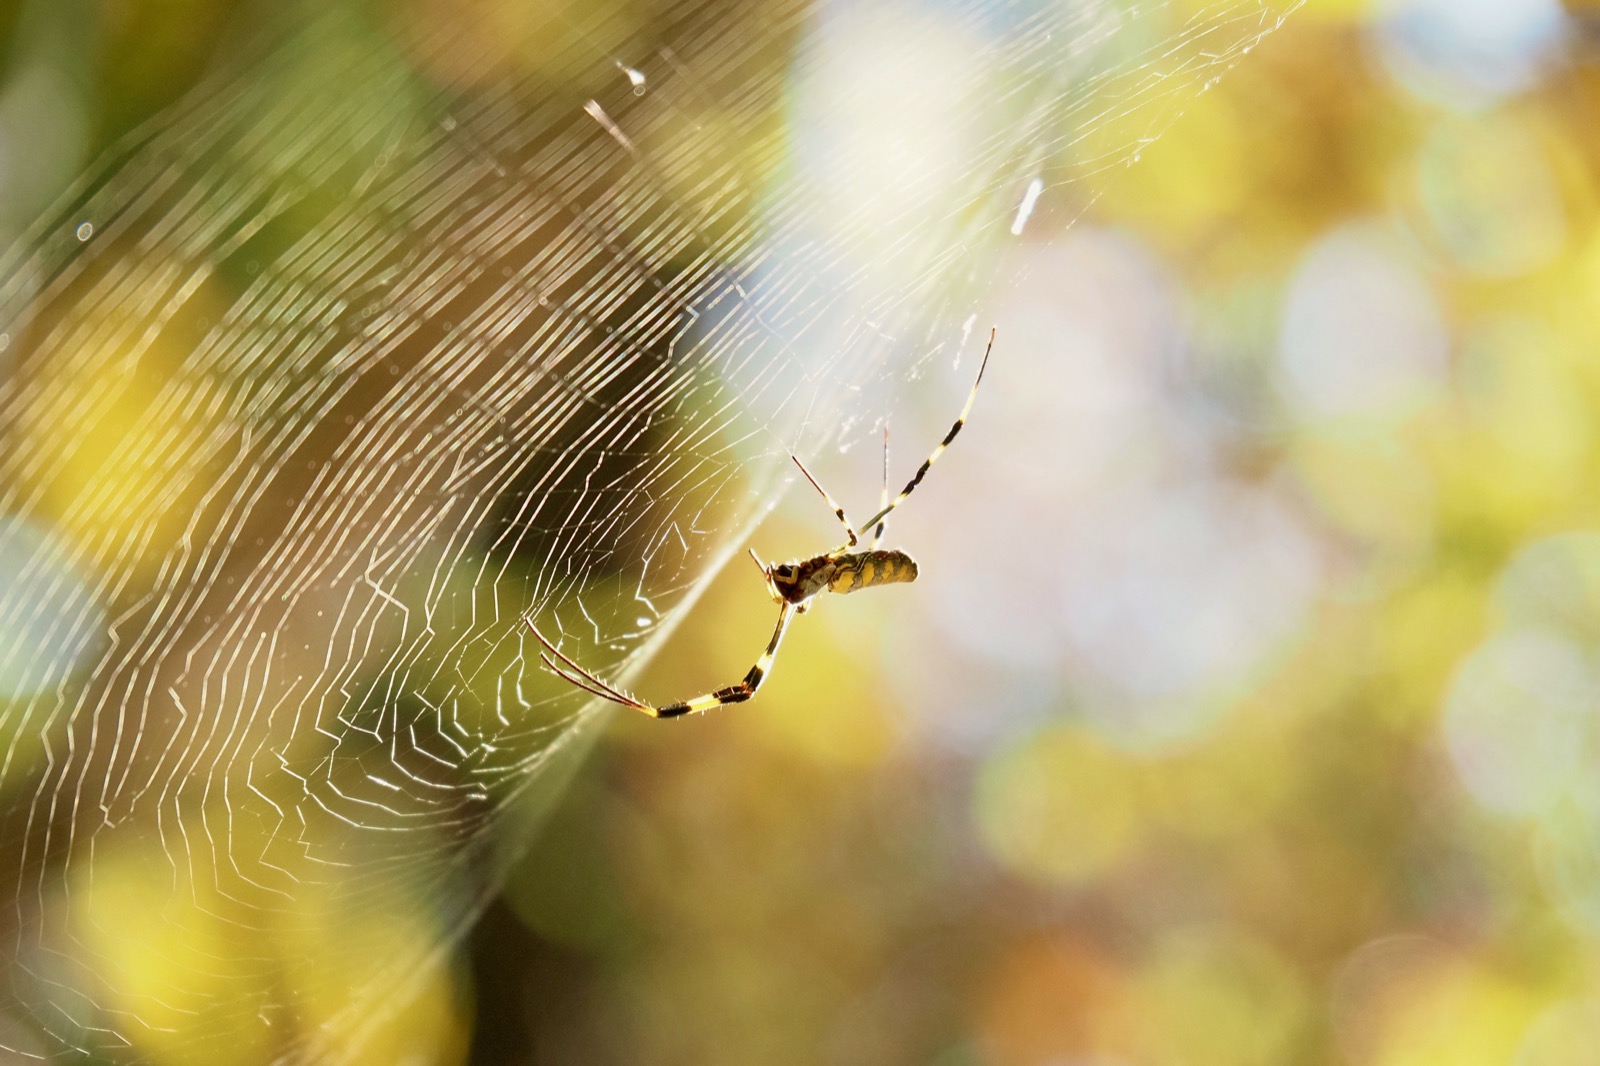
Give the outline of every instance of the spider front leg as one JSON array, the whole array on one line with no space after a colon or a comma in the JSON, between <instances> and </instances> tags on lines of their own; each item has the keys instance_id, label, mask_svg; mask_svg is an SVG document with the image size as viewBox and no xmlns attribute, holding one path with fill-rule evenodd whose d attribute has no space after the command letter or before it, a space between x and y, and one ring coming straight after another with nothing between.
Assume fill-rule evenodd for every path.
<instances>
[{"instance_id":1,"label":"spider front leg","mask_svg":"<svg viewBox=\"0 0 1600 1066\"><path fill-rule=\"evenodd\" d=\"M602 680L598 676L578 664L558 648L539 630L530 617L523 619L544 650L540 659L557 676L592 695L638 710L653 717L668 718L690 713L701 713L726 705L743 702L753 697L772 667L779 646L796 608L785 601L781 606L777 625L766 649L741 682L689 700L657 706L642 700Z\"/></svg>"},{"instance_id":2,"label":"spider front leg","mask_svg":"<svg viewBox=\"0 0 1600 1066\"><path fill-rule=\"evenodd\" d=\"M779 647L789 623L796 611L793 605L785 601L780 607L780 613L775 629L767 647L740 683L694 699L664 706L657 711L656 717L667 718L689 713L703 713L718 707L746 701L753 697L771 670Z\"/></svg>"}]
</instances>

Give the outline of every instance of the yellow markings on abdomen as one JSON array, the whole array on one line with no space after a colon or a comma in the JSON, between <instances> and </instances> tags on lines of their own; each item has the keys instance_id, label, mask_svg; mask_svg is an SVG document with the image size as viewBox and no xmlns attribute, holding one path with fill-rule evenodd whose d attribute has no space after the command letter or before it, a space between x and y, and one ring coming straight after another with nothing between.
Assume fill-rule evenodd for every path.
<instances>
[{"instance_id":1,"label":"yellow markings on abdomen","mask_svg":"<svg viewBox=\"0 0 1600 1066\"><path fill-rule=\"evenodd\" d=\"M841 555L835 562L835 569L828 586L831 592L844 594L877 585L912 582L918 577L918 565L907 553L895 550L876 550Z\"/></svg>"}]
</instances>

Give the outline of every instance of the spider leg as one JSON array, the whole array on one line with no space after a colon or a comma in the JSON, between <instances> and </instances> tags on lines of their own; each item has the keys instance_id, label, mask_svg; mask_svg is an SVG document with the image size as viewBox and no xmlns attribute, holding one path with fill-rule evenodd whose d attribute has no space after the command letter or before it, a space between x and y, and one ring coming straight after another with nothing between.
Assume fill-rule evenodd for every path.
<instances>
[{"instance_id":1,"label":"spider leg","mask_svg":"<svg viewBox=\"0 0 1600 1066\"><path fill-rule=\"evenodd\" d=\"M748 552L761 574L766 588L773 601L782 603L782 598L775 586L767 566L763 564L752 548L748 548Z\"/></svg>"},{"instance_id":2,"label":"spider leg","mask_svg":"<svg viewBox=\"0 0 1600 1066\"><path fill-rule=\"evenodd\" d=\"M880 500L880 515L886 516L888 510L889 428L886 422L883 428L883 449L882 478ZM870 547L875 550L880 545L886 529L886 518L879 518Z\"/></svg>"},{"instance_id":3,"label":"spider leg","mask_svg":"<svg viewBox=\"0 0 1600 1066\"><path fill-rule=\"evenodd\" d=\"M766 649L740 683L695 698L657 707L605 682L567 656L542 634L528 616L523 619L545 650L540 657L550 670L564 680L590 694L640 711L653 717L668 718L690 713L701 713L722 706L746 701L756 693L772 666L777 651L795 608L786 602L781 606L777 625Z\"/></svg>"},{"instance_id":4,"label":"spider leg","mask_svg":"<svg viewBox=\"0 0 1600 1066\"><path fill-rule=\"evenodd\" d=\"M618 700L619 693L608 686L600 686L582 676L574 673L560 665L546 653L541 653L541 660L547 668L567 682L591 694L616 702L621 702L628 706L643 709L638 702Z\"/></svg>"},{"instance_id":5,"label":"spider leg","mask_svg":"<svg viewBox=\"0 0 1600 1066\"><path fill-rule=\"evenodd\" d=\"M941 456L963 427L973 405L995 338L995 332L993 328L976 379L959 416L943 440L937 445L912 478L895 498L863 524L863 529L877 525L910 496L932 466Z\"/></svg>"},{"instance_id":6,"label":"spider leg","mask_svg":"<svg viewBox=\"0 0 1600 1066\"><path fill-rule=\"evenodd\" d=\"M540 654L542 661L556 674L573 685L610 701L655 715L656 709L643 701L605 682L567 656L538 629L531 617L524 616L524 622L546 651Z\"/></svg>"},{"instance_id":7,"label":"spider leg","mask_svg":"<svg viewBox=\"0 0 1600 1066\"><path fill-rule=\"evenodd\" d=\"M690 713L703 713L717 707L743 702L753 697L770 671L780 644L794 612L793 606L786 602L781 605L777 624L767 647L743 679L739 683L693 699L663 706L657 712L657 717L665 718Z\"/></svg>"},{"instance_id":8,"label":"spider leg","mask_svg":"<svg viewBox=\"0 0 1600 1066\"><path fill-rule=\"evenodd\" d=\"M843 508L838 504L832 498L807 469L799 458L791 453L791 458L810 483L824 498L844 527L848 538L848 546L853 547L858 543L858 535L855 529L849 521Z\"/></svg>"}]
</instances>

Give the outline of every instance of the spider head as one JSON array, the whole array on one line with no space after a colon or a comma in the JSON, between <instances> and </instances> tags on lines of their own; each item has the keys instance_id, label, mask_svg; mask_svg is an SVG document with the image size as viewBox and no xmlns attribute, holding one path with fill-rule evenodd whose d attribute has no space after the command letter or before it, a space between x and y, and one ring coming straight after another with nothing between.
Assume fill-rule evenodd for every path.
<instances>
[{"instance_id":1,"label":"spider head","mask_svg":"<svg viewBox=\"0 0 1600 1066\"><path fill-rule=\"evenodd\" d=\"M800 604L809 598L805 585L805 567L801 564L793 562L778 564L764 565L752 549L749 554L763 574L769 594L776 603Z\"/></svg>"},{"instance_id":2,"label":"spider head","mask_svg":"<svg viewBox=\"0 0 1600 1066\"><path fill-rule=\"evenodd\" d=\"M805 598L801 590L802 571L800 567L792 563L784 563L769 567L767 571L769 586L776 600L796 603Z\"/></svg>"}]
</instances>

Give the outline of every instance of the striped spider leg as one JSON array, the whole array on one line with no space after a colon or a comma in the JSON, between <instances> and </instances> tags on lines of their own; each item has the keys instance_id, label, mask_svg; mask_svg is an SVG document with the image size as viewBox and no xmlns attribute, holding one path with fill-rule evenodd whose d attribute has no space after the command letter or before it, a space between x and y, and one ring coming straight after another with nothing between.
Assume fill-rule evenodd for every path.
<instances>
[{"instance_id":1,"label":"striped spider leg","mask_svg":"<svg viewBox=\"0 0 1600 1066\"><path fill-rule=\"evenodd\" d=\"M996 335L992 329L979 371L957 420L898 495L890 500L887 493L888 433L884 431L884 486L879 510L860 528L875 531L870 548L855 551L861 537L844 512L796 456L790 456L806 478L830 506L846 532L847 541L834 550L805 559L764 565L752 549L749 553L761 572L769 594L780 609L776 626L765 650L741 682L691 699L657 706L606 682L565 654L538 629L530 615L523 620L542 646L541 659L545 666L564 680L587 693L661 719L706 711L752 699L771 670L779 647L792 618L809 610L814 599L824 591L843 594L884 584L912 582L918 575L918 564L904 551L879 549L888 516L910 496L963 427L972 408Z\"/></svg>"}]
</instances>

